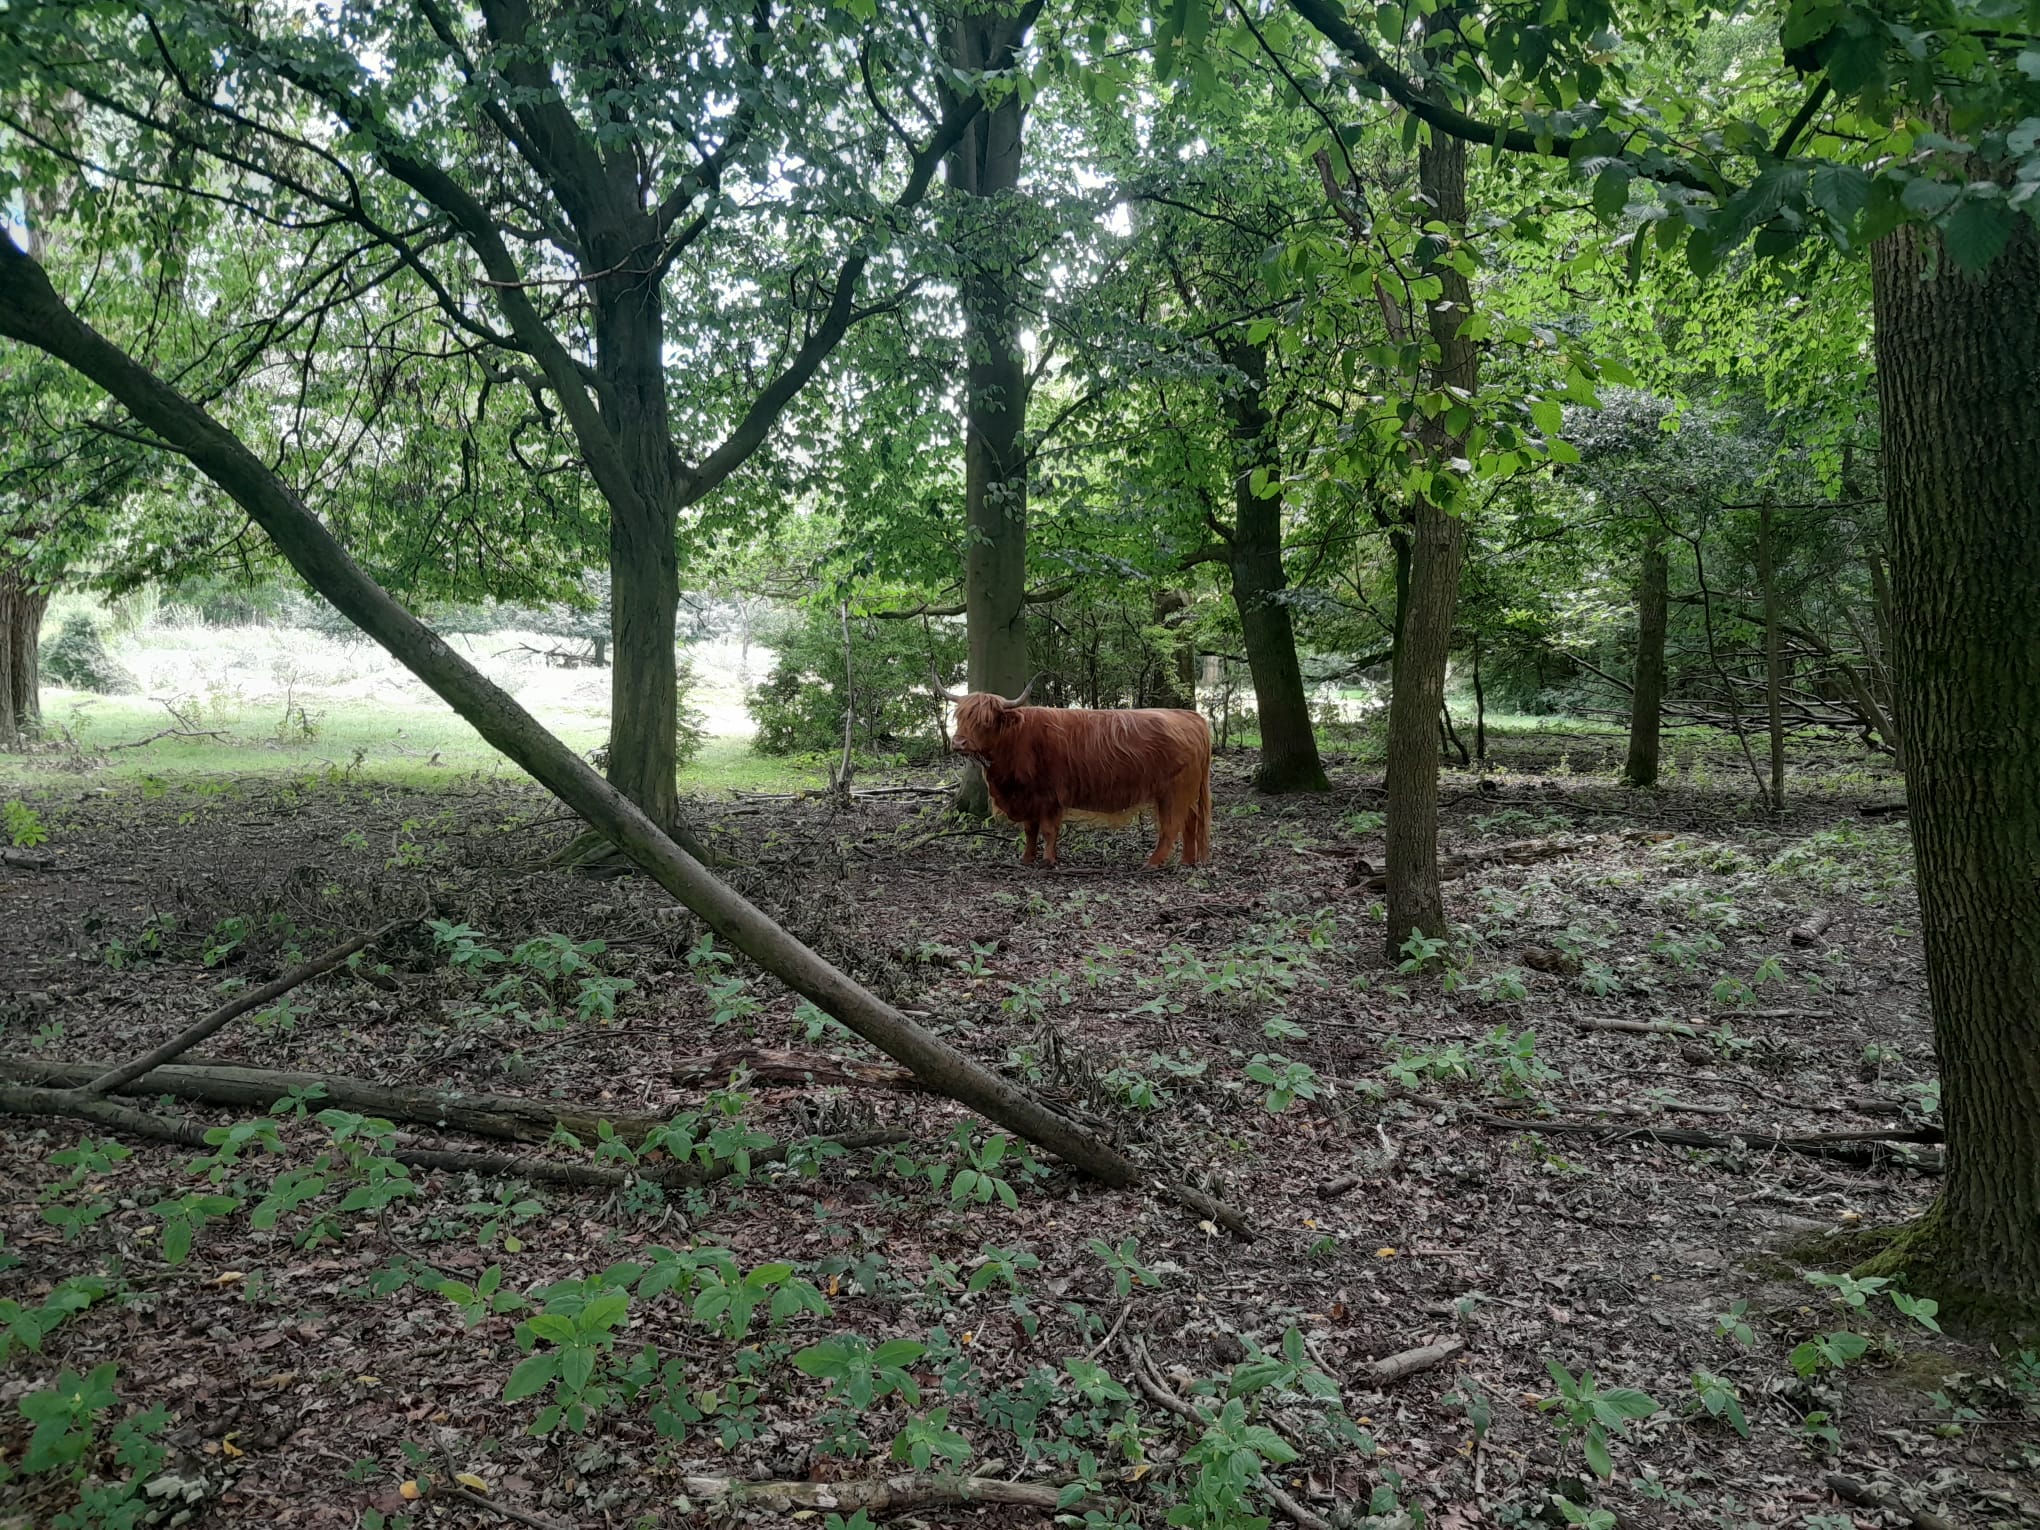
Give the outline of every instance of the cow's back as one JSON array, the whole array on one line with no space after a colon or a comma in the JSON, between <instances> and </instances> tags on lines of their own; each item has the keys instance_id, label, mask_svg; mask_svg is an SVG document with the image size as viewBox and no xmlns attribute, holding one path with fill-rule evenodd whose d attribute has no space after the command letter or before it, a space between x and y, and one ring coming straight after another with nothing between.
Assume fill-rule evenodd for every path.
<instances>
[{"instance_id":1,"label":"cow's back","mask_svg":"<svg viewBox=\"0 0 2040 1530\"><path fill-rule=\"evenodd\" d=\"M1091 815L1125 816L1154 801L1183 776L1201 777L1210 767L1210 729L1201 714L1184 709L1098 710L1023 708L1016 723L1011 761L995 761L987 776L998 795L1024 810L1034 804Z\"/></svg>"}]
</instances>

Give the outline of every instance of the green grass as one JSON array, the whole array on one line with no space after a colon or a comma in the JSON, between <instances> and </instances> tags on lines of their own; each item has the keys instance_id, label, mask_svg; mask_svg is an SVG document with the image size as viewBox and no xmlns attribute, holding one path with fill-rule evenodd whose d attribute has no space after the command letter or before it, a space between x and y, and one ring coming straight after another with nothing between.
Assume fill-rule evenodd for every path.
<instances>
[{"instance_id":1,"label":"green grass","mask_svg":"<svg viewBox=\"0 0 2040 1530\"><path fill-rule=\"evenodd\" d=\"M524 774L444 706L398 699L321 701L316 695L306 697L314 732L279 727L280 708L266 705L208 705L197 720L198 727L224 736L145 739L177 724L160 705L139 698L92 696L51 687L43 694L44 722L52 737L68 737L77 748L0 757L0 783L19 789L82 779L102 783L198 776L295 778L337 769L360 779L428 786L478 774L522 781ZM682 775L682 790L694 796L736 790L787 791L826 784L825 768L754 754L747 738L712 738ZM540 708L538 718L576 751L594 748L607 734L606 717L587 708Z\"/></svg>"}]
</instances>

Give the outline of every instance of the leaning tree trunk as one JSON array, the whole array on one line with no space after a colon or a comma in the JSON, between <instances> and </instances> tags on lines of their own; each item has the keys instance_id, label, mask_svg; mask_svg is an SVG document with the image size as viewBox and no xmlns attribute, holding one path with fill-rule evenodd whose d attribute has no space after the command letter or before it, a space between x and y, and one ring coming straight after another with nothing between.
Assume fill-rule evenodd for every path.
<instances>
[{"instance_id":1,"label":"leaning tree trunk","mask_svg":"<svg viewBox=\"0 0 2040 1530\"><path fill-rule=\"evenodd\" d=\"M1246 379L1226 397L1233 424L1235 521L1228 549L1232 590L1255 694L1261 745L1253 786L1271 793L1323 791L1329 787L1318 753L1289 607L1282 598L1287 585L1282 556L1282 498L1275 423L1265 406L1266 346L1244 342L1227 347L1224 359ZM1254 483L1257 469L1266 484L1259 490Z\"/></svg>"},{"instance_id":2,"label":"leaning tree trunk","mask_svg":"<svg viewBox=\"0 0 2040 1530\"><path fill-rule=\"evenodd\" d=\"M1665 648L1668 623L1668 559L1663 541L1654 539L1642 551L1637 589L1638 639L1634 665L1628 751L1623 778L1632 786L1651 787L1657 783L1660 766L1662 707L1666 678Z\"/></svg>"},{"instance_id":3,"label":"leaning tree trunk","mask_svg":"<svg viewBox=\"0 0 2040 1530\"><path fill-rule=\"evenodd\" d=\"M1967 1315L2003 1325L2040 1316L2040 859L2040 626L2033 618L2040 567L2033 498L2040 479L2040 232L2021 218L1999 258L1982 276L1956 271L1933 233L1910 225L1881 239L1873 252L1874 312L1891 560L1893 661L1948 1153L1941 1197L1877 1262Z\"/></svg>"},{"instance_id":4,"label":"leaning tree trunk","mask_svg":"<svg viewBox=\"0 0 2040 1530\"><path fill-rule=\"evenodd\" d=\"M1014 696L1029 679L1025 602L1027 514L1027 469L1024 436L1028 381L1019 335L1021 311L1016 301L1014 199L1021 172L1024 116L1021 94L1016 90L975 119L947 160L950 186L967 200L968 226L961 244L965 352L965 534L964 567L968 689ZM950 64L960 69L980 72L1004 54L1013 22L993 16L967 16L950 26L946 50ZM976 763L967 763L954 806L979 819L990 815L987 787Z\"/></svg>"},{"instance_id":5,"label":"leaning tree trunk","mask_svg":"<svg viewBox=\"0 0 2040 1530\"><path fill-rule=\"evenodd\" d=\"M1769 807L1774 814L1783 812L1785 804L1785 747L1782 714L1783 673L1778 592L1776 588L1774 546L1774 518L1772 509L1767 503L1759 508L1759 548L1765 633L1767 726L1769 742Z\"/></svg>"},{"instance_id":6,"label":"leaning tree trunk","mask_svg":"<svg viewBox=\"0 0 2040 1530\"><path fill-rule=\"evenodd\" d=\"M1422 495L1413 504L1406 609L1398 610L1386 777L1387 950L1395 958L1415 932L1441 938L1447 933L1437 862L1438 753L1435 741L1436 720L1442 708L1464 541L1462 522ZM1428 304L1428 327L1438 354L1429 386L1470 397L1478 387L1478 355L1473 343L1459 337L1459 325L1472 310L1467 276L1439 258L1425 268L1442 286ZM1419 184L1437 219L1457 236L1465 227L1465 145L1441 133L1420 150ZM1457 455L1461 446L1435 417L1426 425L1426 444L1435 461Z\"/></svg>"}]
</instances>

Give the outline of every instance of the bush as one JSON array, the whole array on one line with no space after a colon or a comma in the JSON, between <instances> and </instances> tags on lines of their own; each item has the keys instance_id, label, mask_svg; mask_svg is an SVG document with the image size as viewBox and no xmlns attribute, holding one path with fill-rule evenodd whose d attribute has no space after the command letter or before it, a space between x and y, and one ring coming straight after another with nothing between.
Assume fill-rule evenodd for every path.
<instances>
[{"instance_id":1,"label":"bush","mask_svg":"<svg viewBox=\"0 0 2040 1530\"><path fill-rule=\"evenodd\" d=\"M748 693L745 704L758 729L753 748L765 755L829 754L842 748L845 699L843 636L836 612L818 608L797 613L771 640L777 659L766 679ZM868 756L901 754L918 759L935 758L942 746L930 693L929 636L918 623L856 619L851 627L856 717L854 747ZM963 653L961 633L934 630L935 663L953 669Z\"/></svg>"},{"instance_id":2,"label":"bush","mask_svg":"<svg viewBox=\"0 0 2040 1530\"><path fill-rule=\"evenodd\" d=\"M693 704L691 697L700 680L692 658L683 654L677 661L676 698L676 762L682 769L697 757L707 738L707 718L705 712Z\"/></svg>"},{"instance_id":3,"label":"bush","mask_svg":"<svg viewBox=\"0 0 2040 1530\"><path fill-rule=\"evenodd\" d=\"M42 672L49 680L72 689L108 695L134 694L141 688L133 675L107 652L96 622L88 615L78 614L66 619L58 635L43 646L40 661Z\"/></svg>"}]
</instances>

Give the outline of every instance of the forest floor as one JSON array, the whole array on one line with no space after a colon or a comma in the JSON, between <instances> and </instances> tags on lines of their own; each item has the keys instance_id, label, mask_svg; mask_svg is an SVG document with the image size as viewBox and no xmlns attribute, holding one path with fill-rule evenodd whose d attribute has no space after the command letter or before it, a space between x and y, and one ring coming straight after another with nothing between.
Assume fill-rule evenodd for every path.
<instances>
[{"instance_id":1,"label":"forest floor","mask_svg":"<svg viewBox=\"0 0 2040 1530\"><path fill-rule=\"evenodd\" d=\"M876 1069L845 1083L787 1081L786 1052L825 1079L875 1054L705 942L699 925L642 878L592 883L538 866L572 828L535 788L466 779L431 790L330 776L69 784L33 797L47 842L0 873L0 1018L12 1077L39 1061L126 1058L340 937L426 910L434 921L224 1030L189 1058L560 1101L615 1115L685 1116L720 1145L884 1128L897 1144L793 1159L702 1189L581 1190L439 1170L394 1182L349 1119L280 1116L273 1147L242 1137L208 1153L42 1116L0 1125L0 1526L53 1526L78 1496L75 1466L25 1474L26 1404L71 1395L72 1455L108 1482L141 1459L155 1504L193 1526L660 1525L704 1521L702 1476L834 1483L947 1463L991 1479L1092 1482L1091 1524L1250 1525L1234 1473L1261 1460L1301 1514L1345 1522L1491 1528L1560 1522L1554 1489L1636 1527L2040 1524L2040 1360L1931 1331L1882 1294L1808 1281L1851 1262L1834 1236L1917 1213L1934 1191L1932 1145L1854 1143L1832 1158L1781 1149L1770 1134L1909 1132L1938 1120L1907 836L1895 784L1851 750L1823 749L1783 819L1764 818L1726 755L1689 756L1667 790L1637 794L1610 784L1611 741L1509 739L1490 773L1446 775L1446 853L1536 844L1538 859L1482 865L1447 886L1460 945L1407 972L1382 955L1379 898L1351 879L1382 847L1379 772L1335 758L1329 795L1256 798L1242 756L1220 761L1212 866L1143 874L1139 831L1072 830L1059 872L1019 866L1012 831L959 829L932 795L693 804L742 889L851 972L951 1040L1241 1209L1259 1236L1243 1243L1160 1199L1099 1189ZM918 1522L1043 1526L1050 1507L931 1505ZM1601 1446L1567 1424L1567 1391L1600 1395L1613 1482L1593 1480ZM1374 1360L1448 1339L1462 1350L1392 1385L1373 1378ZM211 1127L262 1114L139 1100ZM401 1141L475 1148L456 1133L405 1124ZM450 1497L452 1471L487 1485L486 1504ZM1841 1502L1829 1473L1896 1506ZM749 1048L760 1075L731 1082L728 1054ZM530 1432L577 1396L590 1415ZM1807 945L1788 934L1816 913L1833 918ZM1715 1134L1722 1147L1663 1142L1671 1130Z\"/></svg>"}]
</instances>

